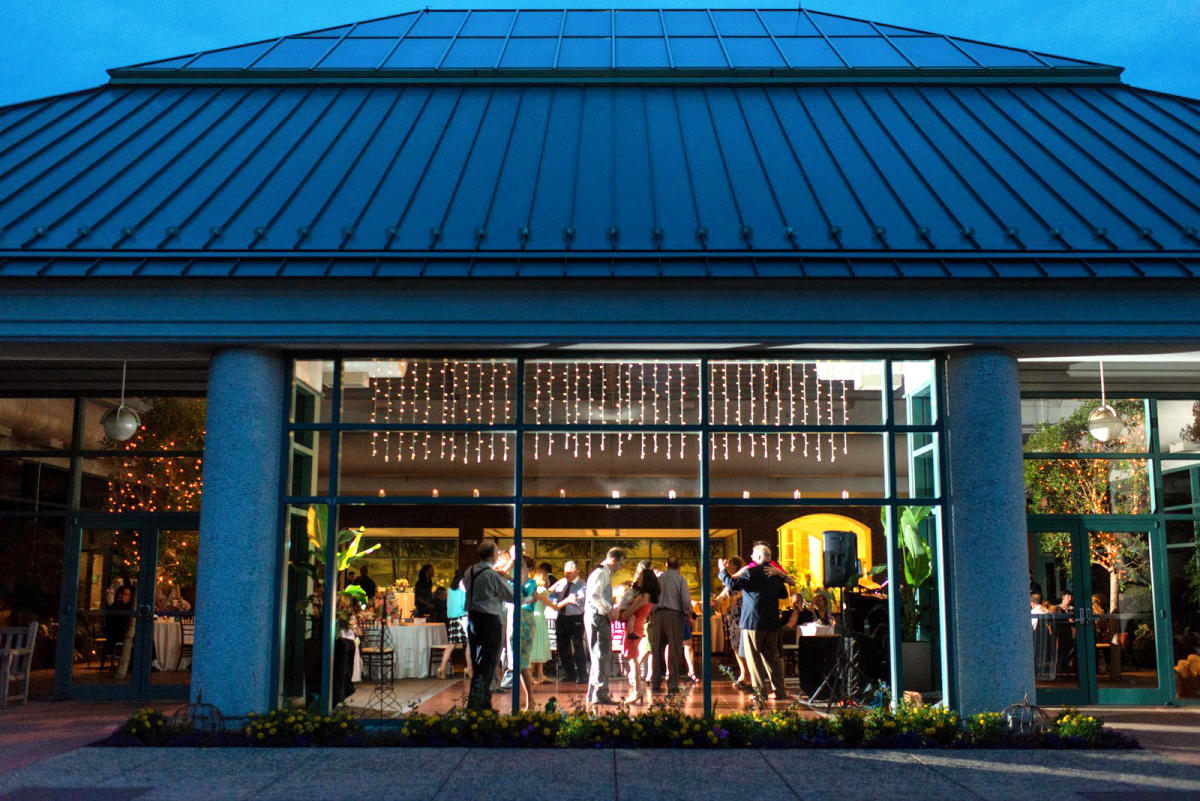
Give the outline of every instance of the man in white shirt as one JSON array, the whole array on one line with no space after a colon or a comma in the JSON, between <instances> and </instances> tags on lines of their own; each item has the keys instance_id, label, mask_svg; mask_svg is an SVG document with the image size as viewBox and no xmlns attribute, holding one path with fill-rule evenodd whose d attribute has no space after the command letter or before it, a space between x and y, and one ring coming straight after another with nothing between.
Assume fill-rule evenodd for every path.
<instances>
[{"instance_id":1,"label":"man in white shirt","mask_svg":"<svg viewBox=\"0 0 1200 801\"><path fill-rule=\"evenodd\" d=\"M624 551L620 548L610 548L605 559L588 577L585 593L585 626L591 661L586 699L587 706L616 703L609 694L608 674L610 667L612 648L611 623L619 617L613 603L612 584L613 572L620 569L624 562Z\"/></svg>"}]
</instances>

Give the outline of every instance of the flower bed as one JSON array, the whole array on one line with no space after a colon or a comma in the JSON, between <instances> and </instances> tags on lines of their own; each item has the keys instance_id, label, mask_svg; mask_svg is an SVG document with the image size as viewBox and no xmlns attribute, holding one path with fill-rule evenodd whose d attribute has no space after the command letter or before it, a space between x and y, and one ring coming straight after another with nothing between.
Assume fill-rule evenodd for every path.
<instances>
[{"instance_id":1,"label":"flower bed","mask_svg":"<svg viewBox=\"0 0 1200 801\"><path fill-rule=\"evenodd\" d=\"M1100 719L1066 709L1041 732L1013 733L999 713L982 713L965 719L942 707L900 705L895 709L843 710L828 718L813 717L796 709L692 717L666 705L636 713L626 710L601 715L553 710L504 715L489 711L457 710L435 715L413 713L385 727L367 729L345 709L326 716L306 710L283 710L248 717L241 728L206 734L152 710L141 710L99 745L116 746L377 747L440 746L601 748L605 747L682 748L1137 748L1135 739L1105 727Z\"/></svg>"}]
</instances>

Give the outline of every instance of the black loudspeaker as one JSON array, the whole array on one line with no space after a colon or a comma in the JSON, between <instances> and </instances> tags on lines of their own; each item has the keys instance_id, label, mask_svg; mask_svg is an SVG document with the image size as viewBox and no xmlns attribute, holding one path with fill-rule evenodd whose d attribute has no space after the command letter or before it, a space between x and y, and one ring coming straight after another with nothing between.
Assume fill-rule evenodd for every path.
<instances>
[{"instance_id":1,"label":"black loudspeaker","mask_svg":"<svg viewBox=\"0 0 1200 801\"><path fill-rule=\"evenodd\" d=\"M857 556L857 537L854 532L844 531L823 531L823 542L824 588L841 588L854 586L861 574L861 568Z\"/></svg>"}]
</instances>

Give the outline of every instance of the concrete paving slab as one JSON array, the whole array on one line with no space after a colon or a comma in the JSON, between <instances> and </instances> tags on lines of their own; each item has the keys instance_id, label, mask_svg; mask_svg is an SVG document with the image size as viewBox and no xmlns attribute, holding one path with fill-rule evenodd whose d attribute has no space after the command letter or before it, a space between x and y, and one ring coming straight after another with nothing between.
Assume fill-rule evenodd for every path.
<instances>
[{"instance_id":1,"label":"concrete paving slab","mask_svg":"<svg viewBox=\"0 0 1200 801\"><path fill-rule=\"evenodd\" d=\"M145 767L158 759L160 749L114 749L82 748L49 758L21 769L0 775L0 793L8 793L22 788L143 787L152 786L153 782L140 782L135 778L141 774Z\"/></svg>"},{"instance_id":2,"label":"concrete paving slab","mask_svg":"<svg viewBox=\"0 0 1200 801\"><path fill-rule=\"evenodd\" d=\"M465 798L524 799L570 798L574 801L585 799L616 798L614 749L586 750L551 749L547 750L495 749L472 748L465 763L454 771L436 796L437 801L447 800L460 801ZM428 749L435 754L442 749Z\"/></svg>"},{"instance_id":3,"label":"concrete paving slab","mask_svg":"<svg viewBox=\"0 0 1200 801\"><path fill-rule=\"evenodd\" d=\"M778 799L794 799L798 797L793 790L764 757L762 752L750 750L729 751L659 750L615 749L616 781L619 799L652 799L656 801L745 798Z\"/></svg>"},{"instance_id":4,"label":"concrete paving slab","mask_svg":"<svg viewBox=\"0 0 1200 801\"><path fill-rule=\"evenodd\" d=\"M478 750L462 748L375 748L343 750L313 750L297 754L297 760L290 764L276 782L263 788L256 797L260 799L301 799L305 801L344 800L350 797L386 801L428 801L433 798L472 753L478 755Z\"/></svg>"},{"instance_id":5,"label":"concrete paving slab","mask_svg":"<svg viewBox=\"0 0 1200 801\"><path fill-rule=\"evenodd\" d=\"M1131 799L1152 791L1168 790L1200 793L1200 770L1149 752L1089 751L1042 751L983 750L979 751L936 751L914 752L915 760L986 799L1009 799L1019 797L1063 798L1098 792L1126 792Z\"/></svg>"},{"instance_id":6,"label":"concrete paving slab","mask_svg":"<svg viewBox=\"0 0 1200 801\"><path fill-rule=\"evenodd\" d=\"M910 753L894 751L801 749L797 750L767 750L762 752L764 757L805 801L838 801L861 796L867 787L912 788L919 791L919 799L952 799L959 801L978 798L961 784L936 772L915 760Z\"/></svg>"}]
</instances>

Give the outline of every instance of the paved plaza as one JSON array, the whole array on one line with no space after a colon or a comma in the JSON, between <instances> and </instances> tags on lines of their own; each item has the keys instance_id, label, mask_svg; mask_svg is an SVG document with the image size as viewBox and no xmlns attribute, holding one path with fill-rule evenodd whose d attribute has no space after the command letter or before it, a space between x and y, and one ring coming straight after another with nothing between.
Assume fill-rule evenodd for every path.
<instances>
[{"instance_id":1,"label":"paved plaza","mask_svg":"<svg viewBox=\"0 0 1200 801\"><path fill-rule=\"evenodd\" d=\"M1112 726L1137 736L1146 747L1136 751L890 750L752 750L730 751L597 749L592 751L458 748L319 749L119 749L86 747L134 711L134 705L41 701L0 712L0 801L75 801L219 799L421 799L611 799L772 801L776 799L832 800L859 798L1074 800L1142 799L1149 801L1200 799L1200 708L1134 708L1098 710ZM169 714L176 705L161 706Z\"/></svg>"},{"instance_id":2,"label":"paved plaza","mask_svg":"<svg viewBox=\"0 0 1200 801\"><path fill-rule=\"evenodd\" d=\"M854 798L985 799L1200 799L1200 769L1149 752L879 751L704 751L600 749L595 751L494 749L116 749L84 748L0 777L0 798L4 801L74 801L216 799L420 799L529 799L533 798L608 799L799 799L818 801Z\"/></svg>"}]
</instances>

